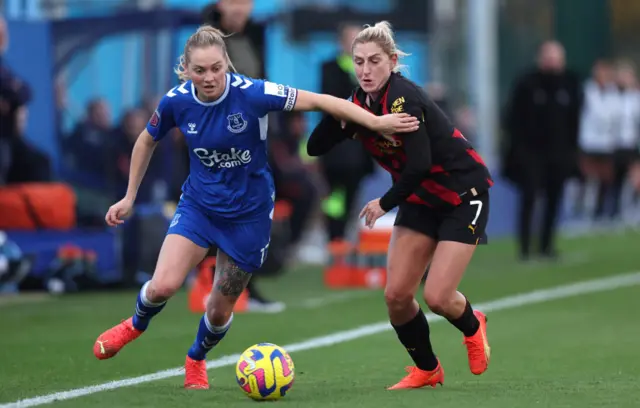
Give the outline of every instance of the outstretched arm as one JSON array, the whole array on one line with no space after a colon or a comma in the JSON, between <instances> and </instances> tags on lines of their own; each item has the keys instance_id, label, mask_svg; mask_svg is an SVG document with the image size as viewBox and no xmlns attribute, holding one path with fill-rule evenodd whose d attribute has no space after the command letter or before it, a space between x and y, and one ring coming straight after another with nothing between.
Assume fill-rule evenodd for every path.
<instances>
[{"instance_id":1,"label":"outstretched arm","mask_svg":"<svg viewBox=\"0 0 640 408\"><path fill-rule=\"evenodd\" d=\"M382 134L403 133L416 131L419 127L419 123L418 119L407 114L393 114L381 116L377 116L347 100L338 98L328 95L299 90L293 110L302 111L322 111L336 118L357 123L372 130Z\"/></svg>"}]
</instances>

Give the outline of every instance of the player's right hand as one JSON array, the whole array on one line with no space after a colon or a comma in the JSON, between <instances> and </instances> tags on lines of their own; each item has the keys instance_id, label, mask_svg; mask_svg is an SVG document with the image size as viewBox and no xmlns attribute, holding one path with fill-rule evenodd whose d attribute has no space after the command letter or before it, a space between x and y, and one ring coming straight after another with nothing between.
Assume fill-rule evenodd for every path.
<instances>
[{"instance_id":1,"label":"player's right hand","mask_svg":"<svg viewBox=\"0 0 640 408\"><path fill-rule=\"evenodd\" d=\"M131 213L133 208L133 200L125 197L121 200L110 207L105 217L105 220L108 225L113 227L124 223L124 218L128 217Z\"/></svg>"}]
</instances>

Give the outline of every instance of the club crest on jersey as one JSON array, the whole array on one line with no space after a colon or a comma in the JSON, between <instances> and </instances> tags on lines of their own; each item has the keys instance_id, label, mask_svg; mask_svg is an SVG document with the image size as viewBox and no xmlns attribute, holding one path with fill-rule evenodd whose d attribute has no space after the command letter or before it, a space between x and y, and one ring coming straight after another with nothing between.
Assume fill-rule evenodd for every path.
<instances>
[{"instance_id":1,"label":"club crest on jersey","mask_svg":"<svg viewBox=\"0 0 640 408\"><path fill-rule=\"evenodd\" d=\"M227 116L228 122L227 129L231 132L236 133L240 133L244 131L248 125L247 121L243 118L242 113L235 113Z\"/></svg>"},{"instance_id":2,"label":"club crest on jersey","mask_svg":"<svg viewBox=\"0 0 640 408\"><path fill-rule=\"evenodd\" d=\"M170 228L174 227L175 226L179 223L179 219L180 219L181 215L180 213L176 213L170 224Z\"/></svg>"}]
</instances>

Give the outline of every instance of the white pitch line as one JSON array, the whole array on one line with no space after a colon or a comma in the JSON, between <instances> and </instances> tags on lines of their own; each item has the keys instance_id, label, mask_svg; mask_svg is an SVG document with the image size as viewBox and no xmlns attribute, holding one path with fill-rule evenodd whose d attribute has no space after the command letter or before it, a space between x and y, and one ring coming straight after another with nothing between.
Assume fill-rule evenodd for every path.
<instances>
[{"instance_id":1,"label":"white pitch line","mask_svg":"<svg viewBox=\"0 0 640 408\"><path fill-rule=\"evenodd\" d=\"M558 286L551 288L510 296L484 303L475 305L477 309L486 312L491 312L516 308L521 306L542 303L565 298L616 289L640 284L640 271L627 274ZM59 401L72 399L101 392L179 376L183 374L183 367L161 371L147 375L109 382L102 384L91 386L29 398L9 403L1 404L0 408L23 408L43 405ZM284 346L287 351L294 352L315 349L345 342L391 330L390 324L385 321L331 334ZM211 369L235 365L240 355L235 354L218 358L207 363L207 368ZM429 313L427 317L431 323L444 320L443 318Z\"/></svg>"},{"instance_id":2,"label":"white pitch line","mask_svg":"<svg viewBox=\"0 0 640 408\"><path fill-rule=\"evenodd\" d=\"M340 303L357 299L371 296L374 294L378 294L379 292L367 290L356 291L350 290L348 291L335 293L320 297L307 299L303 301L298 305L294 306L306 309L311 309L318 308L333 304Z\"/></svg>"}]
</instances>

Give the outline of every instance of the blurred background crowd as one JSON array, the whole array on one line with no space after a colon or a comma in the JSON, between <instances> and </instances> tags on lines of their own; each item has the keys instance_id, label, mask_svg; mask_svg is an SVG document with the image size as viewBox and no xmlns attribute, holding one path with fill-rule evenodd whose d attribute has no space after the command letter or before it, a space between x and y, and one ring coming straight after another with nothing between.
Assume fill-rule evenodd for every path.
<instances>
[{"instance_id":1,"label":"blurred background crowd","mask_svg":"<svg viewBox=\"0 0 640 408\"><path fill-rule=\"evenodd\" d=\"M226 40L230 56L239 73L345 98L356 83L350 55L350 43L362 25L388 19L394 26L401 49L410 52L408 76L426 90L485 158L498 182L493 190L489 235L517 238L515 256L526 262L543 258L552 261L562 258L553 241L561 224L564 232L587 233L600 229L627 228L640 224L640 92L637 69L640 59L640 2L629 0L217 0L5 0L0 2L0 231L0 286L7 292L34 289L69 291L80 288L137 287L150 273L188 169L188 153L179 131L158 146L140 191L134 218L116 231L105 229L104 216L108 207L123 196L127 183L132 146L164 93L177 84L172 70L186 38L199 24L209 23L232 35ZM286 210L277 223L265 274L277 274L298 262L322 264L329 262L328 243L354 239L359 226L357 214L363 203L386 192L390 178L375 166L357 142L346 142L319 160L305 157L305 142L319 114L271 113L269 151L279 201ZM274 305L251 288L255 305ZM82 253L82 268L72 262L74 250Z\"/></svg>"}]
</instances>

